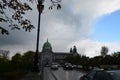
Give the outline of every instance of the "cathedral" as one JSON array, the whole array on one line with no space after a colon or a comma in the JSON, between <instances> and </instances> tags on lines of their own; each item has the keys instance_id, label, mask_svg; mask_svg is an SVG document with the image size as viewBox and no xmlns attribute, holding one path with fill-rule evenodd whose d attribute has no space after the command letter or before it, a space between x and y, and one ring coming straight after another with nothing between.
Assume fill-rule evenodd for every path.
<instances>
[{"instance_id":1,"label":"cathedral","mask_svg":"<svg viewBox=\"0 0 120 80\"><path fill-rule=\"evenodd\" d=\"M72 48L71 47L69 52L54 52L52 51L52 47L49 41L48 40L43 44L42 51L40 53L39 58L41 55L41 57L43 64L44 65L48 65L52 63L53 62L63 63L65 58L68 56L73 55L73 56L78 55L77 50L75 45L72 50Z\"/></svg>"}]
</instances>

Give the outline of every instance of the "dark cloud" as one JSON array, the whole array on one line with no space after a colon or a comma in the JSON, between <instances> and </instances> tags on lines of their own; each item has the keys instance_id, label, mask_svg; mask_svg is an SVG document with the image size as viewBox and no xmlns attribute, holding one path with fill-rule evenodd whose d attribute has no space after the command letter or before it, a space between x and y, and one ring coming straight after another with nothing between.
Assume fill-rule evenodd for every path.
<instances>
[{"instance_id":1,"label":"dark cloud","mask_svg":"<svg viewBox=\"0 0 120 80\"><path fill-rule=\"evenodd\" d=\"M18 31L17 30L15 31L8 31L11 33L8 35L0 35L0 46L4 46L13 45L28 45L29 43L30 42L34 40L32 39L36 37L32 35L31 36L32 32L26 32L22 30Z\"/></svg>"}]
</instances>

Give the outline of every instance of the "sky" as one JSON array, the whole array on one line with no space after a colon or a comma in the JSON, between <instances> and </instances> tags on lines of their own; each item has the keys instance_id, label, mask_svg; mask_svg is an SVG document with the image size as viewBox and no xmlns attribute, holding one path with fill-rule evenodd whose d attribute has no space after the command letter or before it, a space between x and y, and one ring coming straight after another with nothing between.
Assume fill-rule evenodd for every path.
<instances>
[{"instance_id":1,"label":"sky","mask_svg":"<svg viewBox=\"0 0 120 80\"><path fill-rule=\"evenodd\" d=\"M108 55L114 53L112 52L120 51L120 39L119 35L120 25L119 23L120 19L120 0L62 0L61 4L62 8L61 10L56 10L56 8L53 8L53 10L48 10L48 6L50 6L50 2L47 0L44 2L45 8L41 16L40 40L40 44L39 51L43 50L42 49L43 44L48 40L51 44L53 49L53 52L69 52L71 47L72 48L75 44L76 45L78 53L83 54L87 56L92 57L99 55L100 55L100 51L102 46L104 46L108 47L109 51ZM19 30L21 31L16 30L14 31L10 30L10 35L0 35L0 49L3 50L10 50L10 54L11 56L18 52L23 53L29 50L31 50L35 51L36 49L36 37L37 31L38 17L38 13L35 2L32 3L34 4L28 3L32 6L33 10L29 12L26 12L26 14L24 17L28 18L36 28L34 29L30 32L26 32L23 30ZM5 24L0 24L0 25L4 25L5 27Z\"/></svg>"}]
</instances>

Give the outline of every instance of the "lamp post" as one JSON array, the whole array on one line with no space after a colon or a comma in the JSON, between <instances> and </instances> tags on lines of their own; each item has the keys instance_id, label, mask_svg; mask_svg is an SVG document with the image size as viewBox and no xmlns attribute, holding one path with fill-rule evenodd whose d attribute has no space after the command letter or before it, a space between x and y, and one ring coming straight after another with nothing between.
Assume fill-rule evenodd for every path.
<instances>
[{"instance_id":1,"label":"lamp post","mask_svg":"<svg viewBox=\"0 0 120 80\"><path fill-rule=\"evenodd\" d=\"M35 72L39 72L40 71L39 68L38 63L39 63L38 59L39 47L39 43L40 29L40 24L41 14L44 9L44 5L43 4L44 0L38 0L37 8L39 13L38 18L38 24L37 37L36 50L36 52L34 58L34 66L33 71ZM58 5L57 3L61 2L61 0L51 0L51 1L53 5L49 7L49 9L52 9L53 6L55 6L55 4L57 4L57 10L58 9L62 8L61 7L59 3ZM42 68L42 55L40 55L40 68Z\"/></svg>"},{"instance_id":2,"label":"lamp post","mask_svg":"<svg viewBox=\"0 0 120 80\"><path fill-rule=\"evenodd\" d=\"M43 1L45 0L38 0L37 8L39 13L38 16L38 24L37 35L37 39L36 48L36 52L34 58L34 67L33 71L35 72L39 72L40 70L39 71L38 61L39 63L38 59L39 47L39 43L40 29L40 24L41 14L44 8ZM40 65L41 65L41 64L40 63Z\"/></svg>"}]
</instances>

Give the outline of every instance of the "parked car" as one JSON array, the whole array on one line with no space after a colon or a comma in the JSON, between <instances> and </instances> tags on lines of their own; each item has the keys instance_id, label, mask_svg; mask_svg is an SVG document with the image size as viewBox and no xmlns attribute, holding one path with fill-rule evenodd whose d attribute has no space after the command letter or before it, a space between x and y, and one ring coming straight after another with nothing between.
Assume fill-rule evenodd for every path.
<instances>
[{"instance_id":1,"label":"parked car","mask_svg":"<svg viewBox=\"0 0 120 80\"><path fill-rule=\"evenodd\" d=\"M105 70L107 71L101 70L95 70L91 71L91 72L87 74L82 76L80 79L81 80L120 80L120 70Z\"/></svg>"},{"instance_id":2,"label":"parked car","mask_svg":"<svg viewBox=\"0 0 120 80\"><path fill-rule=\"evenodd\" d=\"M77 65L72 65L73 69L76 69L77 67Z\"/></svg>"},{"instance_id":3,"label":"parked car","mask_svg":"<svg viewBox=\"0 0 120 80\"><path fill-rule=\"evenodd\" d=\"M51 69L58 70L58 68L59 68L57 63L52 63L51 65Z\"/></svg>"},{"instance_id":4,"label":"parked car","mask_svg":"<svg viewBox=\"0 0 120 80\"><path fill-rule=\"evenodd\" d=\"M82 65L78 65L77 64L76 69L82 69Z\"/></svg>"},{"instance_id":5,"label":"parked car","mask_svg":"<svg viewBox=\"0 0 120 80\"><path fill-rule=\"evenodd\" d=\"M72 70L73 68L72 64L70 63L66 63L63 65L63 69L66 70Z\"/></svg>"}]
</instances>

